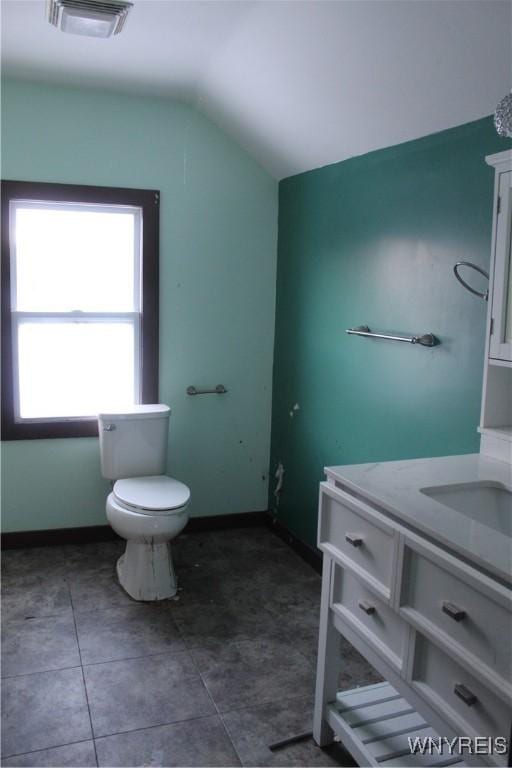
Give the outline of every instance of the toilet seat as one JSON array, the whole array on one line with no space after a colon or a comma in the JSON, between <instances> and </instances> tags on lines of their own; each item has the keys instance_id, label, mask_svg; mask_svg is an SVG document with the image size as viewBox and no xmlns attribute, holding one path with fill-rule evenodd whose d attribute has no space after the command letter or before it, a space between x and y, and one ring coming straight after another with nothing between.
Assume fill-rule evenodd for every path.
<instances>
[{"instance_id":1,"label":"toilet seat","mask_svg":"<svg viewBox=\"0 0 512 768\"><path fill-rule=\"evenodd\" d=\"M164 475L128 478L117 480L113 488L114 499L120 504L140 514L157 515L167 515L180 510L187 505L190 498L190 490L186 485L175 479Z\"/></svg>"}]
</instances>

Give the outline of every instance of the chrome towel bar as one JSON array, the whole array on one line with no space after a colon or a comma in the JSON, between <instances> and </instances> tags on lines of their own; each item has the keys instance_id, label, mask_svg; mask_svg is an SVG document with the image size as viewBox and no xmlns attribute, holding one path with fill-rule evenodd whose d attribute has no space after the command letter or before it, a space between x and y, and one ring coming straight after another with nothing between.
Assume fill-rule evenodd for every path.
<instances>
[{"instance_id":1,"label":"chrome towel bar","mask_svg":"<svg viewBox=\"0 0 512 768\"><path fill-rule=\"evenodd\" d=\"M228 392L224 385L220 384L214 388L206 389L199 389L192 385L186 388L187 395L219 394L223 394Z\"/></svg>"},{"instance_id":2,"label":"chrome towel bar","mask_svg":"<svg viewBox=\"0 0 512 768\"><path fill-rule=\"evenodd\" d=\"M464 261L460 261L455 264L453 268L454 273L457 279L463 286L467 290L475 295L488 301L489 291L479 291L470 286L461 276L458 269L462 266L470 268L476 271L489 280L489 274L482 268L470 262Z\"/></svg>"},{"instance_id":3,"label":"chrome towel bar","mask_svg":"<svg viewBox=\"0 0 512 768\"><path fill-rule=\"evenodd\" d=\"M355 335L383 339L399 341L414 344L419 344L423 346L432 347L440 344L440 342L433 334L429 333L421 335L411 336L406 337L404 336L392 335L372 332L368 326L359 326L359 327L347 329L346 332L351 335Z\"/></svg>"}]
</instances>

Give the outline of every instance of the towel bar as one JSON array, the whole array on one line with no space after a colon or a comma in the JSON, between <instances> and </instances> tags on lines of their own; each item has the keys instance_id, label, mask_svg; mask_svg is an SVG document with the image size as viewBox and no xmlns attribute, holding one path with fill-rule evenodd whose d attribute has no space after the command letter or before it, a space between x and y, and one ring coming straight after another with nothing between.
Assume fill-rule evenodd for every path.
<instances>
[{"instance_id":1,"label":"towel bar","mask_svg":"<svg viewBox=\"0 0 512 768\"><path fill-rule=\"evenodd\" d=\"M361 326L354 328L350 328L346 330L348 334L375 338L399 341L414 344L419 344L423 346L432 347L440 344L440 342L434 335L430 333L419 335L405 337L405 336L392 335L372 332L368 326Z\"/></svg>"},{"instance_id":2,"label":"towel bar","mask_svg":"<svg viewBox=\"0 0 512 768\"><path fill-rule=\"evenodd\" d=\"M213 388L207 389L199 389L192 385L186 388L187 395L219 394L223 394L228 392L224 385L220 384Z\"/></svg>"}]
</instances>

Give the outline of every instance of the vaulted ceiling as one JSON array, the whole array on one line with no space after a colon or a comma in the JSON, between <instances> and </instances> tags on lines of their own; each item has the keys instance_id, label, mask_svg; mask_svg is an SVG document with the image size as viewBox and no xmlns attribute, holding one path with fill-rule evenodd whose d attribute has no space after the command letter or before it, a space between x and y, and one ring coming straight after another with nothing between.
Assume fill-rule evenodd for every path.
<instances>
[{"instance_id":1,"label":"vaulted ceiling","mask_svg":"<svg viewBox=\"0 0 512 768\"><path fill-rule=\"evenodd\" d=\"M424 135L488 115L512 86L512 0L136 0L122 34L106 40L64 34L46 22L45 0L2 0L2 65L4 75L50 82L92 86L176 98L191 103L220 125L278 179L290 175Z\"/></svg>"}]
</instances>

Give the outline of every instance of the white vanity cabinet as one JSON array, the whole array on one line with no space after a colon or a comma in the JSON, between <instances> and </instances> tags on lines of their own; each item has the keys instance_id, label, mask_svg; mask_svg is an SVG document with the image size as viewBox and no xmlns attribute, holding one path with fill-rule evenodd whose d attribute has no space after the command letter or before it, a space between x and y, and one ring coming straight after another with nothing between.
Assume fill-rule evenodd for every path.
<instances>
[{"instance_id":1,"label":"white vanity cabinet","mask_svg":"<svg viewBox=\"0 0 512 768\"><path fill-rule=\"evenodd\" d=\"M318 543L324 558L314 736L318 744L326 745L336 734L361 765L401 766L458 764L507 765L507 754L449 756L446 743L443 754L410 755L408 738L423 737L481 737L478 743L483 751L489 737L510 737L512 718L512 591L506 583L482 571L398 520L377 503L373 493L367 498L344 481L344 467L326 468L328 480L320 485ZM382 683L342 692L337 691L337 679L344 663L339 652L340 634L346 637L386 680Z\"/></svg>"}]
</instances>

